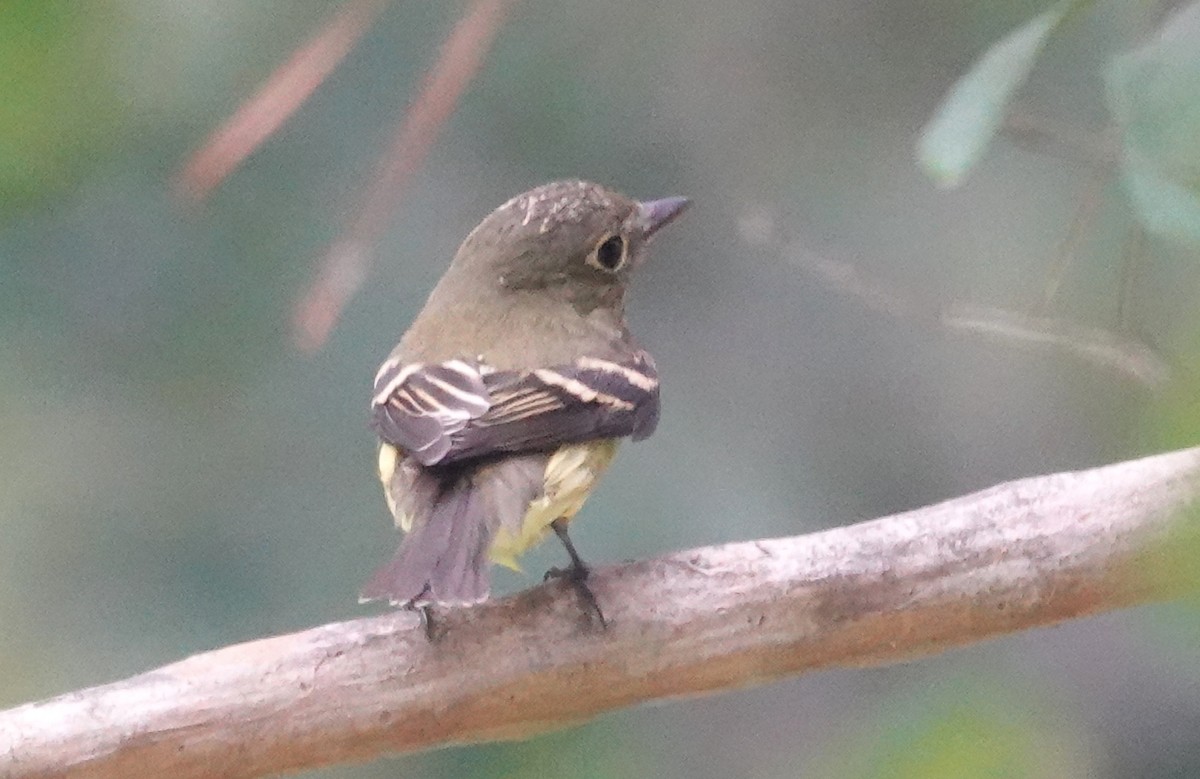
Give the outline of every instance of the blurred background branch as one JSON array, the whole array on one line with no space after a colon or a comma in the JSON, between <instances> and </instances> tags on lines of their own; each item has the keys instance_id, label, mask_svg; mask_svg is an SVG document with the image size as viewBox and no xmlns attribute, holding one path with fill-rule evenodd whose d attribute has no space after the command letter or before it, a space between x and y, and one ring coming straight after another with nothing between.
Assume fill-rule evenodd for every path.
<instances>
[{"instance_id":1,"label":"blurred background branch","mask_svg":"<svg viewBox=\"0 0 1200 779\"><path fill-rule=\"evenodd\" d=\"M760 209L746 212L739 221L740 234L750 245L779 253L782 258L810 274L835 291L852 298L869 309L888 316L980 336L1012 347L1050 350L1121 377L1150 390L1162 390L1171 378L1171 366L1157 351L1136 338L1111 329L1075 322L1068 318L960 301L939 302L870 274L853 263L824 256L804 247L800 242L787 242L775 233L775 217ZM1072 256L1078 230L1073 228L1060 251L1057 265L1044 293L1043 308L1048 309ZM1129 269L1135 265L1137 247L1125 261ZM1094 206L1086 200L1080 207L1084 215ZM1122 320L1122 303L1118 303L1117 320ZM1129 295L1127 290L1120 295L1121 302Z\"/></svg>"},{"instance_id":2,"label":"blurred background branch","mask_svg":"<svg viewBox=\"0 0 1200 779\"><path fill-rule=\"evenodd\" d=\"M364 34L387 4L387 0L347 0L310 40L297 49L234 114L206 139L199 149L192 154L173 180L176 197L197 203L201 202L287 121L336 68Z\"/></svg>"},{"instance_id":3,"label":"blurred background branch","mask_svg":"<svg viewBox=\"0 0 1200 779\"><path fill-rule=\"evenodd\" d=\"M428 155L444 123L452 115L462 95L477 74L504 19L516 0L472 0L443 44L439 54L398 125L389 148L378 164L345 230L327 250L308 289L293 306L292 338L300 350L310 352L322 347L342 310L368 275L371 253L411 178ZM347 0L311 39L297 49L238 110L195 151L175 177L173 187L177 197L197 204L207 198L238 166L281 128L338 66L387 5L387 0Z\"/></svg>"},{"instance_id":4,"label":"blurred background branch","mask_svg":"<svg viewBox=\"0 0 1200 779\"><path fill-rule=\"evenodd\" d=\"M400 122L387 152L379 163L349 224L320 261L315 278L293 308L292 339L302 351L313 352L324 344L343 309L368 275L371 255L388 219L392 217L410 180L429 153L444 123L453 113L460 98L478 72L514 0L473 0L442 46L437 60L425 77L412 104Z\"/></svg>"},{"instance_id":5,"label":"blurred background branch","mask_svg":"<svg viewBox=\"0 0 1200 779\"><path fill-rule=\"evenodd\" d=\"M478 607L439 614L440 638L430 643L411 612L399 612L226 647L128 679L0 713L0 768L9 779L44 777L257 777L379 755L473 742L520 738L574 724L608 710L660 699L739 688L821 668L895 663L1003 634L1164 597L1179 589L1179 582L1158 574L1159 547L1196 497L1200 449L1191 449L1085 471L1022 479L933 506L817 534L712 547L596 570L591 583L611 623L606 632L589 628L571 591L557 582Z\"/></svg>"}]
</instances>

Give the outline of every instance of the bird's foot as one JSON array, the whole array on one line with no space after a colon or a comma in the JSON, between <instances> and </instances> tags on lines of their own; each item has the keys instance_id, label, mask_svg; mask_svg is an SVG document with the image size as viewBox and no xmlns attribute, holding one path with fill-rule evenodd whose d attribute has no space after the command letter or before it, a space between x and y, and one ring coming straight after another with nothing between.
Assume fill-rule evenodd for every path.
<instances>
[{"instance_id":1,"label":"bird's foot","mask_svg":"<svg viewBox=\"0 0 1200 779\"><path fill-rule=\"evenodd\" d=\"M558 579L567 582L574 590L589 615L594 614L603 630L607 628L607 622L595 596L587 582L590 572L589 568L582 564L573 564L565 568L552 568L545 573L544 580Z\"/></svg>"},{"instance_id":2,"label":"bird's foot","mask_svg":"<svg viewBox=\"0 0 1200 779\"><path fill-rule=\"evenodd\" d=\"M428 642L432 644L438 642L442 635L431 604L424 604L414 607L418 614L424 634Z\"/></svg>"}]
</instances>

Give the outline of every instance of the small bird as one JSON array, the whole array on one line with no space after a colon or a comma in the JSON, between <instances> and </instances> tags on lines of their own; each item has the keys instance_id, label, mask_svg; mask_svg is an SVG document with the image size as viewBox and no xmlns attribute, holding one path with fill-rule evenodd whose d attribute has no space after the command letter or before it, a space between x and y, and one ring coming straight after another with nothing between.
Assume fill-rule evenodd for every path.
<instances>
[{"instance_id":1,"label":"small bird","mask_svg":"<svg viewBox=\"0 0 1200 779\"><path fill-rule=\"evenodd\" d=\"M491 213L468 235L415 321L376 373L371 403L372 427L380 439L378 466L387 504L404 537L395 555L366 584L360 597L428 611L429 605L475 605L489 596L491 562L519 570L518 557L553 531L565 546L571 565L546 574L565 577L604 624L603 615L585 583L588 571L568 536L567 527L613 458L620 438L645 439L655 430L659 414L659 382L654 361L630 336L624 313L626 288L653 235L683 212L689 201L681 196L640 202L591 182L565 181L546 184L514 197Z\"/></svg>"}]
</instances>

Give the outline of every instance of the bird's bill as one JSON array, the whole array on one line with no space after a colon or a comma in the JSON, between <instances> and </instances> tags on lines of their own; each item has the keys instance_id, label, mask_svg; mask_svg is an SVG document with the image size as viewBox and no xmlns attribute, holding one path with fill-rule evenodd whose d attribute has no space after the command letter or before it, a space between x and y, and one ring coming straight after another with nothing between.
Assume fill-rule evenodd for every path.
<instances>
[{"instance_id":1,"label":"bird's bill","mask_svg":"<svg viewBox=\"0 0 1200 779\"><path fill-rule=\"evenodd\" d=\"M640 202L639 207L640 218L644 237L648 238L681 215L691 202L686 197L668 197L660 199Z\"/></svg>"}]
</instances>

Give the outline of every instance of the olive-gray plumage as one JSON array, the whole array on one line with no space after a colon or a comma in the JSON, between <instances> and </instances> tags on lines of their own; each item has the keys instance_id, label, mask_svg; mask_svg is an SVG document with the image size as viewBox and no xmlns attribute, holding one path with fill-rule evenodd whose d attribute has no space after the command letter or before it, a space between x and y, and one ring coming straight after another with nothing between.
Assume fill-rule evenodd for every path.
<instances>
[{"instance_id":1,"label":"olive-gray plumage","mask_svg":"<svg viewBox=\"0 0 1200 779\"><path fill-rule=\"evenodd\" d=\"M393 517L407 533L392 561L379 570L363 590L364 599L383 598L400 605L477 602L487 597L490 561L516 567L516 557L543 537L553 521L571 519L614 454L616 438L649 436L658 420L658 377L652 358L631 337L623 317L626 286L654 232L680 214L688 202L678 197L641 203L592 183L571 181L548 184L517 196L494 211L467 237L425 306L377 374L372 401L373 426L381 440L380 475Z\"/></svg>"}]
</instances>

